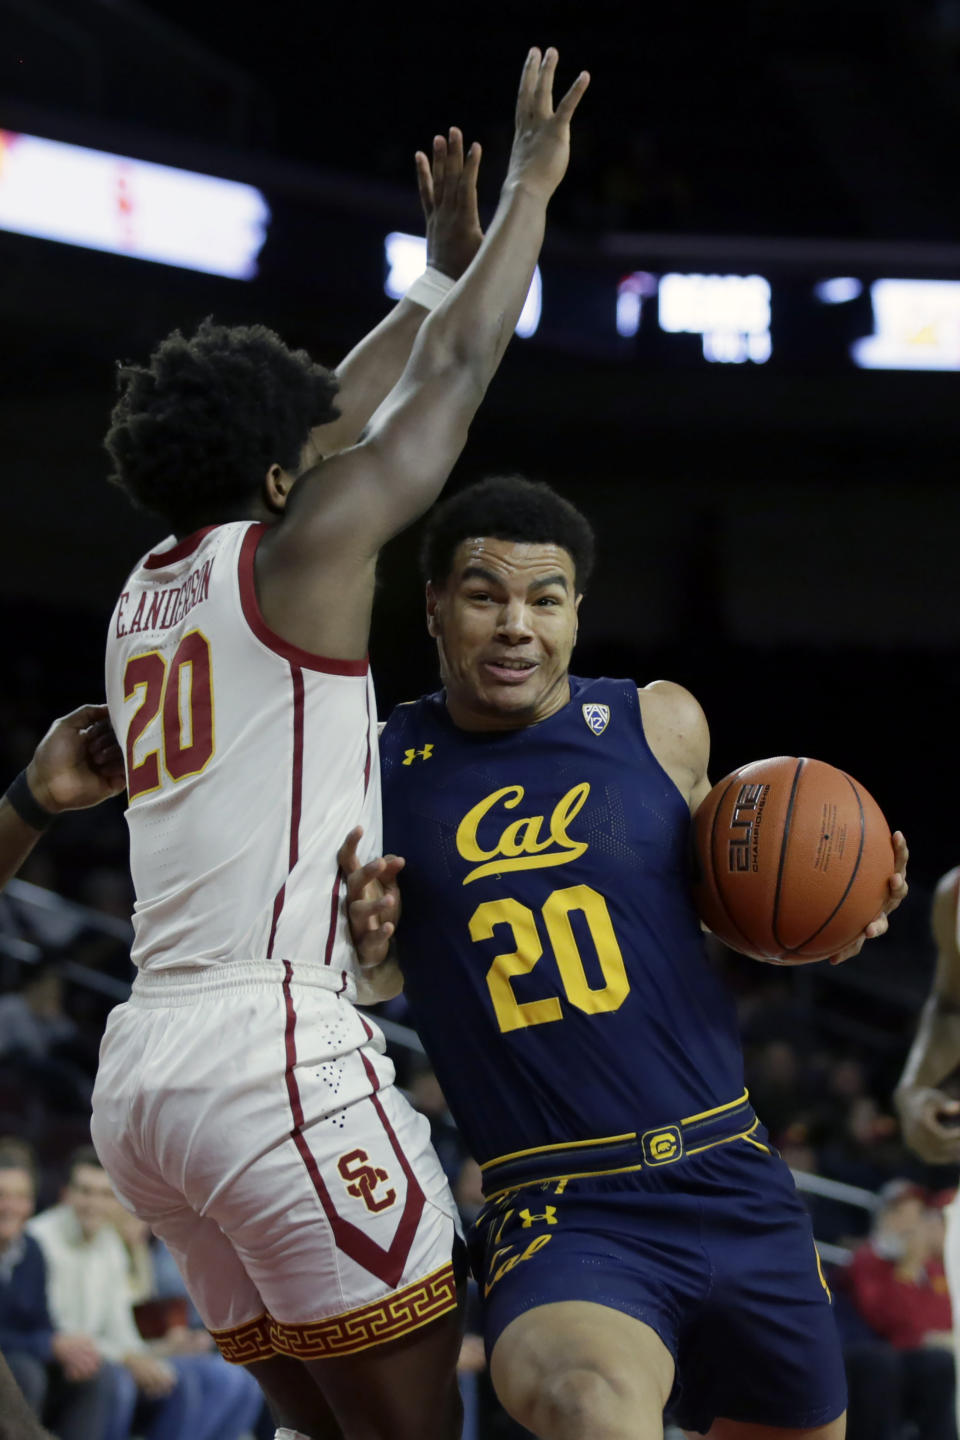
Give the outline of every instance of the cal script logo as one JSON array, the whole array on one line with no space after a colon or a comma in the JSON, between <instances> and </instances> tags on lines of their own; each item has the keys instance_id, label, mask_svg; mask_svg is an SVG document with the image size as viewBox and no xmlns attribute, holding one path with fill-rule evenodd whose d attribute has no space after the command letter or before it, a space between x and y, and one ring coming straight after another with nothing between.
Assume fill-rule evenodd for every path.
<instances>
[{"instance_id":1,"label":"cal script logo","mask_svg":"<svg viewBox=\"0 0 960 1440\"><path fill-rule=\"evenodd\" d=\"M474 865L462 881L464 885L483 876L517 870L549 867L567 863L581 856L588 848L587 842L572 840L567 828L580 812L590 792L590 783L584 782L573 787L558 801L549 818L539 815L518 819L504 826L493 848L484 848L479 837L480 826L488 821L487 830L505 817L496 815L497 809L514 810L524 800L525 790L521 785L505 786L486 797L464 815L456 832L456 843L459 854ZM542 834L545 824L549 833Z\"/></svg>"}]
</instances>

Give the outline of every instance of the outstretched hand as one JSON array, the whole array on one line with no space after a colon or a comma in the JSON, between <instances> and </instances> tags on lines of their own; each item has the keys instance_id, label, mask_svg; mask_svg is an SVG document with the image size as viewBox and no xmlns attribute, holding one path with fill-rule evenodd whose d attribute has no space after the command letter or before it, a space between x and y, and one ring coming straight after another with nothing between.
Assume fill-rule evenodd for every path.
<instances>
[{"instance_id":1,"label":"outstretched hand","mask_svg":"<svg viewBox=\"0 0 960 1440\"><path fill-rule=\"evenodd\" d=\"M452 126L448 138L434 136L432 163L423 151L417 151L415 158L419 193L425 216L427 247L427 264L455 280L459 279L475 256L483 239L479 218L477 196L477 180L482 148L475 141L464 156L462 131Z\"/></svg>"},{"instance_id":2,"label":"outstretched hand","mask_svg":"<svg viewBox=\"0 0 960 1440\"><path fill-rule=\"evenodd\" d=\"M906 871L909 855L907 844L903 832L897 831L892 836L894 847L894 872L888 883L888 897L881 910L854 941L829 960L832 965L837 965L859 953L866 940L877 938L885 933L889 926L888 918L906 897L909 888L906 879Z\"/></svg>"},{"instance_id":3,"label":"outstretched hand","mask_svg":"<svg viewBox=\"0 0 960 1440\"><path fill-rule=\"evenodd\" d=\"M402 857L391 855L380 857L361 865L356 848L363 834L362 827L355 827L345 839L338 852L338 863L347 880L347 911L352 937L362 969L371 969L383 963L388 957L391 939L395 932L400 908L400 896L396 878L406 862Z\"/></svg>"},{"instance_id":4,"label":"outstretched hand","mask_svg":"<svg viewBox=\"0 0 960 1440\"><path fill-rule=\"evenodd\" d=\"M110 723L106 705L84 705L54 722L38 746L27 770L27 782L36 802L51 813L91 807L120 792L126 785L123 758Z\"/></svg>"},{"instance_id":5,"label":"outstretched hand","mask_svg":"<svg viewBox=\"0 0 960 1440\"><path fill-rule=\"evenodd\" d=\"M553 86L558 59L558 51L551 46L542 54L535 46L529 52L522 72L516 108L514 137L506 183L521 183L548 200L565 174L569 158L570 136L570 121L589 84L590 76L585 70L581 72L554 110L553 101Z\"/></svg>"}]
</instances>

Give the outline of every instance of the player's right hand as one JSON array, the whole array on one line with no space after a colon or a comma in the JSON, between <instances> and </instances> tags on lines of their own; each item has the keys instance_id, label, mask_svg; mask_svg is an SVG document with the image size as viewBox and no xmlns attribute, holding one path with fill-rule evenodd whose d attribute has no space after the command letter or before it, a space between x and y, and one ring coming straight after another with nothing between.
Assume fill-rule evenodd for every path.
<instances>
[{"instance_id":1,"label":"player's right hand","mask_svg":"<svg viewBox=\"0 0 960 1440\"><path fill-rule=\"evenodd\" d=\"M347 909L351 932L361 968L370 969L382 964L388 957L391 939L395 932L400 906L400 896L396 878L406 862L402 857L391 855L379 857L361 866L356 848L363 834L362 827L355 827L345 839L338 852L338 863L347 880Z\"/></svg>"},{"instance_id":2,"label":"player's right hand","mask_svg":"<svg viewBox=\"0 0 960 1440\"><path fill-rule=\"evenodd\" d=\"M916 1086L908 1086L898 1089L895 1098L905 1144L929 1164L955 1164L960 1162L960 1102L935 1088Z\"/></svg>"},{"instance_id":3,"label":"player's right hand","mask_svg":"<svg viewBox=\"0 0 960 1440\"><path fill-rule=\"evenodd\" d=\"M564 176L569 159L570 121L589 83L589 73L582 71L554 110L553 103L553 84L559 53L551 46L543 54L535 47L529 51L522 73L517 102L513 145L505 185L519 184L548 200Z\"/></svg>"}]
</instances>

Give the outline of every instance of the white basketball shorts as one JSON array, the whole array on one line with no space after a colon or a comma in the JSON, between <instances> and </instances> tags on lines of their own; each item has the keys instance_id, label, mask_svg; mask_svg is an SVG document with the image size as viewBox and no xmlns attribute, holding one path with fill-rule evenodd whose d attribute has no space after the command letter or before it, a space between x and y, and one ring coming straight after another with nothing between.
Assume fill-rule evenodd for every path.
<instances>
[{"instance_id":1,"label":"white basketball shorts","mask_svg":"<svg viewBox=\"0 0 960 1440\"><path fill-rule=\"evenodd\" d=\"M92 1128L96 1149L123 1203L146 1221L171 1250L203 1319L226 1359L242 1364L279 1353L303 1359L351 1354L415 1331L455 1307L457 1300L452 1254L459 1227L455 1203L429 1140L429 1124L396 1090L382 1035L311 966L272 961L233 961L215 969L139 975L130 999L111 1013L101 1049Z\"/></svg>"}]
</instances>

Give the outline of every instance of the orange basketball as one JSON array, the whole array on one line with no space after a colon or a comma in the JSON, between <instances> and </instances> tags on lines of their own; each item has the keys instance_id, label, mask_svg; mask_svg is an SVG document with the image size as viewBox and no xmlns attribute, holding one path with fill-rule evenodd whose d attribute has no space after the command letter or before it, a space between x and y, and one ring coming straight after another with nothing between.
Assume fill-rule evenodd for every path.
<instances>
[{"instance_id":1,"label":"orange basketball","mask_svg":"<svg viewBox=\"0 0 960 1440\"><path fill-rule=\"evenodd\" d=\"M703 922L727 945L754 958L786 964L804 963L830 957L854 940L879 913L889 893L888 882L894 870L894 851L889 827L878 805L866 790L843 771L814 759L779 756L754 762L736 770L715 785L694 816L694 899Z\"/></svg>"}]
</instances>

